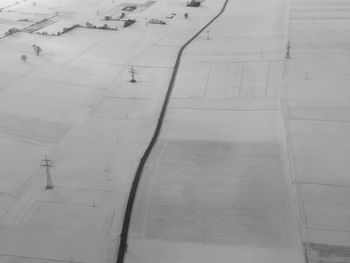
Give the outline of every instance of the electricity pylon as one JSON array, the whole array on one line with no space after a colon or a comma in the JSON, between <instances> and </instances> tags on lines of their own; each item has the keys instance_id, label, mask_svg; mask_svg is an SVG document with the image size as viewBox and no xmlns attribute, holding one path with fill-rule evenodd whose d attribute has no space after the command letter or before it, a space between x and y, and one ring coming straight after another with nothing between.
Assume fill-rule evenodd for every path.
<instances>
[{"instance_id":1,"label":"electricity pylon","mask_svg":"<svg viewBox=\"0 0 350 263\"><path fill-rule=\"evenodd\" d=\"M131 78L130 82L135 83L136 82L135 77L136 73L137 74L133 67L133 65L132 65L129 71L131 74Z\"/></svg>"},{"instance_id":2,"label":"electricity pylon","mask_svg":"<svg viewBox=\"0 0 350 263\"><path fill-rule=\"evenodd\" d=\"M53 189L53 184L51 178L50 172L50 168L55 167L51 164L54 163L46 157L48 156L45 156L45 159L40 161L42 164L40 165L41 167L46 169L46 174L47 180L46 189L49 190Z\"/></svg>"}]
</instances>

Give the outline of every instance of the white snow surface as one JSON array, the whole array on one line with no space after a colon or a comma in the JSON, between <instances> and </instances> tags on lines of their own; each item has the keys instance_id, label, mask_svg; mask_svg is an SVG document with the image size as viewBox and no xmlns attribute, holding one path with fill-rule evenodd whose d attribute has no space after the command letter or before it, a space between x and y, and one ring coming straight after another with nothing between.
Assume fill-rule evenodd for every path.
<instances>
[{"instance_id":1,"label":"white snow surface","mask_svg":"<svg viewBox=\"0 0 350 263\"><path fill-rule=\"evenodd\" d=\"M348 262L349 258L341 251L350 244L349 160L350 145L349 106L349 5L346 0L323 3L317 0L229 0L225 13L189 45L184 52L159 139L145 167L133 212L126 259L127 263L165 263L221 262L298 263L304 262L303 244L326 244L330 246L328 255L306 250L310 263L329 262ZM86 263L115 262L124 211L134 173L154 131L179 48L221 9L224 0L205 0L200 8L188 8L183 0L132 1L70 0L0 0L0 263ZM126 3L136 4L138 9L126 14L126 18L135 18L138 22L127 28L122 28L122 21L104 21L105 16L118 17ZM45 156L52 160L55 167L51 170L54 190L45 190L45 172L38 166ZM118 30L105 30L85 28L87 22L97 26L107 25ZM167 25L146 24L149 18L163 19ZM137 84L130 83L130 65L135 67ZM288 39L291 43L291 59L284 59ZM82 26L59 36L57 32L74 25ZM43 52L37 57L33 50L33 44L42 46ZM14 27L23 31L9 36L4 33ZM27 62L20 61L23 54L28 56ZM189 12L189 19L184 19L184 12Z\"/></svg>"},{"instance_id":2,"label":"white snow surface","mask_svg":"<svg viewBox=\"0 0 350 263\"><path fill-rule=\"evenodd\" d=\"M283 88L283 105L289 143L290 155L296 184L299 209L301 214L302 238L305 243L324 244L329 246L326 252L318 254L309 251L309 262L350 262L349 250L350 238L350 225L348 220L350 213L350 180L349 176L350 166L350 88L350 61L349 50L350 38L349 1L343 1L325 2L308 0L304 1L292 0L291 5L290 36L291 42L291 59L286 60L285 77Z\"/></svg>"},{"instance_id":3,"label":"white snow surface","mask_svg":"<svg viewBox=\"0 0 350 263\"><path fill-rule=\"evenodd\" d=\"M226 11L185 50L160 137L143 174L133 213L126 263L166 263L214 262L229 263L234 262L257 263L304 263L304 258L297 221L295 201L288 164L287 146L280 103L288 20L288 1L272 0L237 0L229 1Z\"/></svg>"},{"instance_id":4,"label":"white snow surface","mask_svg":"<svg viewBox=\"0 0 350 263\"><path fill-rule=\"evenodd\" d=\"M131 26L117 31L78 28L60 36L42 35L21 32L0 39L0 181L0 262L36 263L47 262L82 262L86 263L115 262L122 219L131 183L140 158L154 131L180 45L184 43L218 12L223 1L209 1L199 10L189 11L185 2L165 0L153 2L132 1L140 6L139 10L126 15L138 21ZM48 32L51 27L60 23L67 25L96 21L113 11L117 12L125 1L42 1L21 1L9 7L13 1L1 1L0 21L15 21L27 18L35 22L51 16L58 22L41 29ZM38 166L46 154L55 167L51 170L54 190L45 190L45 172ZM172 13L177 13L166 25L146 25L146 18L164 18ZM136 72L137 84L130 83L129 69L132 64ZM43 49L42 53L36 57L32 47L35 43ZM27 62L20 61L23 54L28 56ZM188 11L191 16L186 20L182 15ZM17 27L23 29L25 24Z\"/></svg>"}]
</instances>

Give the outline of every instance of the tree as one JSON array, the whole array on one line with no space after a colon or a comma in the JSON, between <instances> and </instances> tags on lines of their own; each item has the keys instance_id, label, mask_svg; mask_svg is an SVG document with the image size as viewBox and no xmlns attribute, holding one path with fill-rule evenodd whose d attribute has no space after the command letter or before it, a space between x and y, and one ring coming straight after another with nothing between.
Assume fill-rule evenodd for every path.
<instances>
[{"instance_id":1,"label":"tree","mask_svg":"<svg viewBox=\"0 0 350 263\"><path fill-rule=\"evenodd\" d=\"M22 61L26 62L27 58L27 56L23 54L21 57L21 59Z\"/></svg>"},{"instance_id":2,"label":"tree","mask_svg":"<svg viewBox=\"0 0 350 263\"><path fill-rule=\"evenodd\" d=\"M12 28L10 28L6 33L5 31L5 35L10 35L20 31L20 30L14 27Z\"/></svg>"},{"instance_id":3,"label":"tree","mask_svg":"<svg viewBox=\"0 0 350 263\"><path fill-rule=\"evenodd\" d=\"M42 51L41 47L39 46L33 45L34 51L37 55L38 57L39 55Z\"/></svg>"}]
</instances>

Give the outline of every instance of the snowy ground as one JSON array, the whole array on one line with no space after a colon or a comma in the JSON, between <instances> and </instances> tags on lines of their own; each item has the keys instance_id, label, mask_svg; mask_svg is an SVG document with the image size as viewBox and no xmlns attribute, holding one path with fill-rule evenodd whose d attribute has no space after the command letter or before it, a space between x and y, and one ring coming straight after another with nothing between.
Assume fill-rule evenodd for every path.
<instances>
[{"instance_id":1,"label":"snowy ground","mask_svg":"<svg viewBox=\"0 0 350 263\"><path fill-rule=\"evenodd\" d=\"M310 263L350 262L349 192L347 175L350 144L349 107L349 4L344 0L324 3L320 0L230 0L226 12L185 50L160 137L143 173L133 215L126 259L127 263L200 262L246 262L291 263L304 262L303 242ZM120 21L103 21L104 16L118 16L126 1L74 0L44 0L30 1L0 0L0 35L4 34L9 28L18 27L22 32L0 39L0 263L35 263L72 262L81 263L114 262L126 200L137 165L153 133L179 47L218 12L224 1L206 0L201 8L185 8L185 1L165 0L152 1L135 0L138 10L127 14L127 18L137 18L137 23L123 30ZM45 175L39 164L46 154L56 165L52 172L54 191L45 191ZM87 22L100 26L107 24L111 27L118 26L118 31L79 28L60 36L45 36L34 33L46 32L54 34L76 24L85 26ZM135 66L137 84L130 84L129 65ZM148 18L164 19L168 25L145 24ZM291 59L284 60L287 38L291 41ZM43 48L43 53L36 57L32 49L33 43ZM45 19L33 34L31 25ZM29 57L26 63L19 59L24 53ZM186 11L190 14L188 21L182 16Z\"/></svg>"},{"instance_id":2,"label":"snowy ground","mask_svg":"<svg viewBox=\"0 0 350 263\"><path fill-rule=\"evenodd\" d=\"M114 262L126 198L140 157L148 143L155 126L168 84L179 46L189 39L195 32L218 12L223 1L206 1L206 5L197 10L189 11L184 2L165 0L150 5L135 14L138 22L128 28L115 31L99 30L78 28L61 36L45 36L27 33L17 33L0 40L0 157L1 161L0 212L1 219L0 238L0 262L92 262ZM80 12L96 16L94 4L102 1L82 1L60 1L63 10L79 10L74 16L81 19ZM10 8L15 12L34 12L40 7L40 13L56 13L57 4L50 6L51 1L36 1L36 7L29 1ZM45 191L45 175L39 164L46 154L56 165L51 173L55 188L51 191ZM146 25L145 17L165 17L172 13L178 13L167 25ZM129 67L133 64L137 72L137 84L130 84ZM31 48L33 44L41 46L43 52L37 57ZM22 53L28 56L27 63L20 60ZM191 17L186 21L182 15L187 11ZM120 6L125 1L114 1L113 6ZM90 6L89 10L83 9Z\"/></svg>"},{"instance_id":3,"label":"snowy ground","mask_svg":"<svg viewBox=\"0 0 350 263\"><path fill-rule=\"evenodd\" d=\"M165 8L160 5L155 12L148 13L148 8L158 1L136 0L131 2L125 1L108 1L93 0L89 1L83 0L61 0L59 1L53 0L20 1L13 3L7 0L0 2L2 9L0 13L0 36L5 34L5 32L14 27L25 32L34 32L38 34L45 33L51 35L56 35L62 32L64 28L68 28L74 25L86 26L88 22L93 26L100 27L106 24L110 29L123 28L123 20L131 18L139 18L143 24L148 14L157 18L164 18L170 15ZM137 6L137 9L133 11L124 11L122 9L129 4ZM105 19L106 15L114 19L106 21ZM176 12L178 8L173 5L172 11ZM125 16L119 21L120 16L123 11ZM181 8L185 5L181 3Z\"/></svg>"},{"instance_id":4,"label":"snowy ground","mask_svg":"<svg viewBox=\"0 0 350 263\"><path fill-rule=\"evenodd\" d=\"M288 1L270 0L266 1L252 0L229 1L225 14L215 22L185 50L160 137L142 177L134 211L126 261L130 263L215 262L289 263L303 262L303 253L298 229L294 199L289 172L282 116L279 102L283 73L283 64L287 33Z\"/></svg>"},{"instance_id":5,"label":"snowy ground","mask_svg":"<svg viewBox=\"0 0 350 263\"><path fill-rule=\"evenodd\" d=\"M286 122L289 136L291 155L297 188L303 231L303 241L307 250L310 263L329 262L350 262L350 224L348 219L350 214L350 180L348 175L350 168L349 160L350 156L350 88L350 58L349 48L350 40L350 3L346 1L336 1L327 3L322 1L300 1L292 0L291 5L290 35L292 48L291 59L286 62L286 67L284 85L284 104Z\"/></svg>"}]
</instances>

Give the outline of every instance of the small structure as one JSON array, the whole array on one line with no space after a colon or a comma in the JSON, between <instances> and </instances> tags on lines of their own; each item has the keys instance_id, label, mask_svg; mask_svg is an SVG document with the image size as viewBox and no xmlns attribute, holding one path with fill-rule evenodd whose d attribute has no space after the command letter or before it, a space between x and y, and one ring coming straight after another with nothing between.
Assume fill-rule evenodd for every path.
<instances>
[{"instance_id":1,"label":"small structure","mask_svg":"<svg viewBox=\"0 0 350 263\"><path fill-rule=\"evenodd\" d=\"M171 13L171 15L165 17L168 19L170 19L174 18L175 15L176 17L176 13Z\"/></svg>"},{"instance_id":2,"label":"small structure","mask_svg":"<svg viewBox=\"0 0 350 263\"><path fill-rule=\"evenodd\" d=\"M166 22L162 20L153 18L152 18L148 20L149 23L156 24L162 24L162 25L166 24Z\"/></svg>"},{"instance_id":3,"label":"small structure","mask_svg":"<svg viewBox=\"0 0 350 263\"><path fill-rule=\"evenodd\" d=\"M122 8L122 11L126 11L131 12L137 9L137 6L135 5L128 5Z\"/></svg>"},{"instance_id":4,"label":"small structure","mask_svg":"<svg viewBox=\"0 0 350 263\"><path fill-rule=\"evenodd\" d=\"M189 2L188 1L187 6L192 7L199 7L201 3L200 2L195 0L191 0L191 2Z\"/></svg>"},{"instance_id":5,"label":"small structure","mask_svg":"<svg viewBox=\"0 0 350 263\"><path fill-rule=\"evenodd\" d=\"M121 13L118 19L121 19L125 17L125 12L121 12Z\"/></svg>"},{"instance_id":6,"label":"small structure","mask_svg":"<svg viewBox=\"0 0 350 263\"><path fill-rule=\"evenodd\" d=\"M126 19L128 20L124 20L124 28L125 28L131 25L137 21L134 19Z\"/></svg>"}]
</instances>

